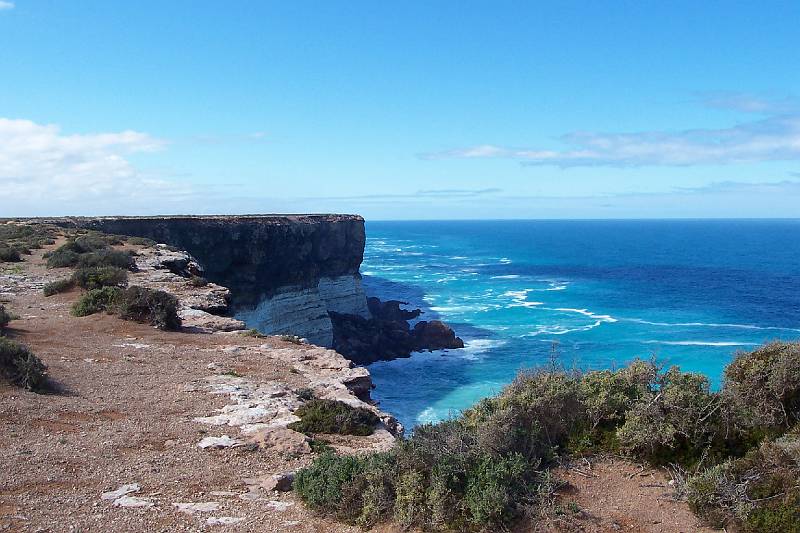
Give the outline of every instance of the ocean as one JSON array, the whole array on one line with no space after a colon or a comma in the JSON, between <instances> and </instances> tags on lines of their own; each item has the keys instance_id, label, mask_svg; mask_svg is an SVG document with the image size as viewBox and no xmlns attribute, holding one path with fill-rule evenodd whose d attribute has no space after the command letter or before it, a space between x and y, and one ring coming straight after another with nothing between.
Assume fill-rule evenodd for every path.
<instances>
[{"instance_id":1,"label":"ocean","mask_svg":"<svg viewBox=\"0 0 800 533\"><path fill-rule=\"evenodd\" d=\"M738 350L749 350L766 341L800 339L800 220L650 220L646 221L481 221L367 222L367 242L361 271L368 295L401 300L424 310L423 319L440 319L450 324L466 343L466 349L413 354L411 358L372 364L369 368L376 386L372 396L410 430L417 424L442 420L501 390L521 370L550 364L555 357L561 365L586 369L615 368L637 357L656 357L660 362L707 375L715 388L720 385L723 368Z\"/></svg>"}]
</instances>

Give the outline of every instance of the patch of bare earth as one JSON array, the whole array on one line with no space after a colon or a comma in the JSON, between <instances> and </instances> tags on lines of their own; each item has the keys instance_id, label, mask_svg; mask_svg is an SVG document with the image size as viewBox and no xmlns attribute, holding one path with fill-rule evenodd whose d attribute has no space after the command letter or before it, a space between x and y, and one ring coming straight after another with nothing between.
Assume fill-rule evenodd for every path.
<instances>
[{"instance_id":1,"label":"patch of bare earth","mask_svg":"<svg viewBox=\"0 0 800 533\"><path fill-rule=\"evenodd\" d=\"M577 462L569 467L560 468L556 473L567 485L556 495L559 514L550 518L548 531L577 532L694 533L709 533L715 530L703 526L685 503L674 498L675 491L666 472L658 469L647 468L619 458L610 457L589 461Z\"/></svg>"}]
</instances>

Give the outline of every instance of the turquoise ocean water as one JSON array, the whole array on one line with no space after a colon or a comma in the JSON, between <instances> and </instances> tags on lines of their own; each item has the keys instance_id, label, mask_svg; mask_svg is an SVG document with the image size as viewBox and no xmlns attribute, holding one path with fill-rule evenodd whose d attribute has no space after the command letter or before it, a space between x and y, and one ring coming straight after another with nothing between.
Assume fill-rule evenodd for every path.
<instances>
[{"instance_id":1,"label":"turquoise ocean water","mask_svg":"<svg viewBox=\"0 0 800 533\"><path fill-rule=\"evenodd\" d=\"M466 408L482 397L496 393L521 369L547 364L555 350L562 363L587 368L606 368L653 355L663 362L708 375L715 386L719 384L723 367L737 350L746 350L771 339L800 339L800 220L756 221L734 220L726 221L538 221L368 222L365 256L361 270L368 295L402 300L425 311L423 319L439 318L451 324L468 346L463 350L414 354L411 358L369 365L376 387L372 396L410 428L420 423L441 420Z\"/></svg>"}]
</instances>

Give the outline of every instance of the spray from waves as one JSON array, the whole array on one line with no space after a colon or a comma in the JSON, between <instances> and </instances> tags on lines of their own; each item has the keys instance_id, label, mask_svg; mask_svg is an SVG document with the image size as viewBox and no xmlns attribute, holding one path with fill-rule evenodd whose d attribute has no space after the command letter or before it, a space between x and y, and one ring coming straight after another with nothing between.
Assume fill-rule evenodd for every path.
<instances>
[{"instance_id":1,"label":"spray from waves","mask_svg":"<svg viewBox=\"0 0 800 533\"><path fill-rule=\"evenodd\" d=\"M716 342L712 341L672 341L648 340L641 342L645 344L658 344L680 346L707 346L720 347L743 346L758 346L758 343L737 342L727 341L720 341Z\"/></svg>"},{"instance_id":2,"label":"spray from waves","mask_svg":"<svg viewBox=\"0 0 800 533\"><path fill-rule=\"evenodd\" d=\"M533 301L527 301L527 294L535 289L529 288L527 289L506 291L502 296L511 298L512 303L507 305L506 308L521 307L536 307L544 304L543 302Z\"/></svg>"},{"instance_id":3,"label":"spray from waves","mask_svg":"<svg viewBox=\"0 0 800 533\"><path fill-rule=\"evenodd\" d=\"M690 322L658 322L635 318L620 318L619 320L649 325L665 327L704 327L729 328L755 330L768 330L783 331L800 332L800 328L788 328L773 326L760 326L748 324L718 323Z\"/></svg>"},{"instance_id":4,"label":"spray from waves","mask_svg":"<svg viewBox=\"0 0 800 533\"><path fill-rule=\"evenodd\" d=\"M536 337L542 335L563 335L576 332L588 331L600 326L603 322L599 320L591 324L573 328L569 328L559 325L544 325L538 326L536 330L523 335L520 337Z\"/></svg>"},{"instance_id":5,"label":"spray from waves","mask_svg":"<svg viewBox=\"0 0 800 533\"><path fill-rule=\"evenodd\" d=\"M520 277L520 276L516 274L513 274L509 275L502 275L492 276L488 279L516 279Z\"/></svg>"},{"instance_id":6,"label":"spray from waves","mask_svg":"<svg viewBox=\"0 0 800 533\"><path fill-rule=\"evenodd\" d=\"M612 317L609 315L603 315L594 313L585 309L563 308L540 308L542 309L580 314L601 322L614 323L618 321L617 319Z\"/></svg>"}]
</instances>

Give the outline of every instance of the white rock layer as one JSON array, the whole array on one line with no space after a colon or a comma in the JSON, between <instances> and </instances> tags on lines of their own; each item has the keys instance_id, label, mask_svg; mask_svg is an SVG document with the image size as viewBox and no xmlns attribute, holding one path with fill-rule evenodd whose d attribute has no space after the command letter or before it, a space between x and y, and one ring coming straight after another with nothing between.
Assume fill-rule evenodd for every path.
<instances>
[{"instance_id":1,"label":"white rock layer","mask_svg":"<svg viewBox=\"0 0 800 533\"><path fill-rule=\"evenodd\" d=\"M270 298L264 300L251 310L240 310L235 317L248 325L266 334L289 334L299 336L318 346L329 347L333 344L332 324L327 311L352 314L369 317L365 294L359 276L340 276L332 278L322 277L316 287L304 288L297 286L286 286Z\"/></svg>"}]
</instances>

